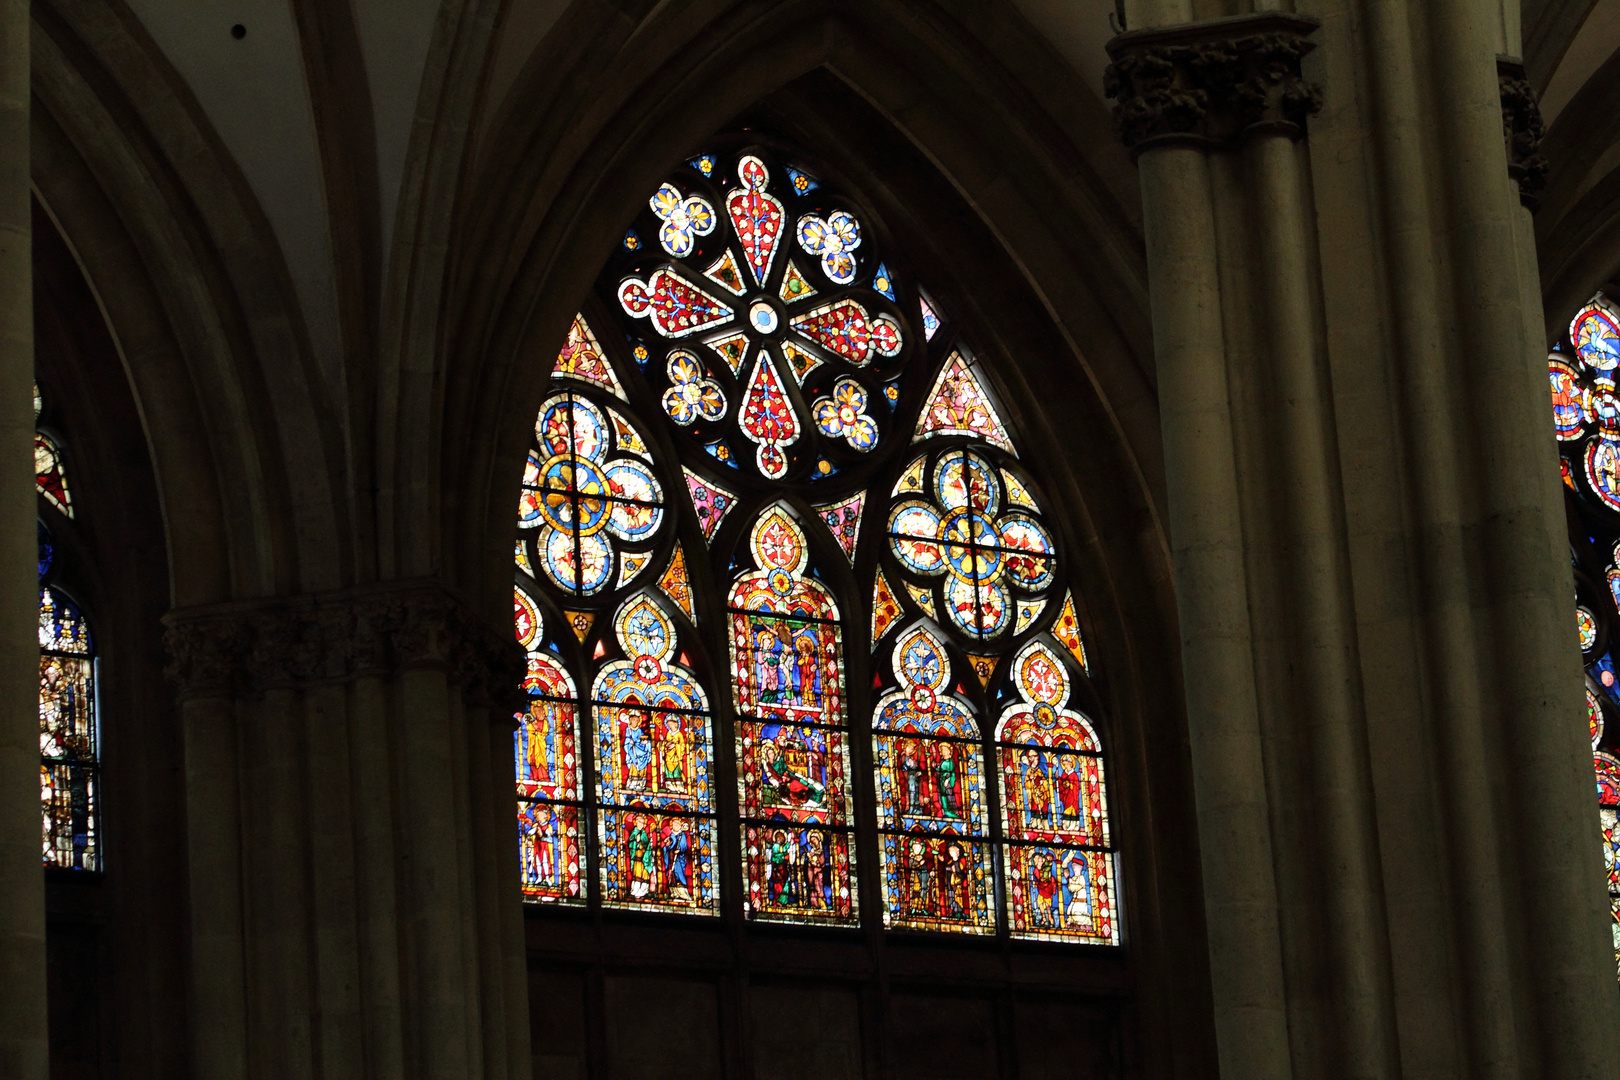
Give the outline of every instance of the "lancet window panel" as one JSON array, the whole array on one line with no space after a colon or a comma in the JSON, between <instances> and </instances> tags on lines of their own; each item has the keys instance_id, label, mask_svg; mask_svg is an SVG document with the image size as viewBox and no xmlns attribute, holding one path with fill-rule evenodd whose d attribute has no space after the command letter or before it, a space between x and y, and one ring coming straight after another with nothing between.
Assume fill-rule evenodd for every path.
<instances>
[{"instance_id":1,"label":"lancet window panel","mask_svg":"<svg viewBox=\"0 0 1620 1080\"><path fill-rule=\"evenodd\" d=\"M1011 657L1039 634L1071 667L1085 663L1078 618L1052 526L978 359L943 303L921 289L869 211L789 150L743 135L679 164L651 193L603 268L595 294L569 326L551 368L523 475L514 554L520 593L553 629L532 697L515 743L526 837L574 836L577 849L523 853L529 900L691 914L732 913L761 922L1117 942L1113 849L1106 831L1082 836L1012 832L1004 812L996 723L1017 696L1006 676ZM1014 926L1009 901L1014 858L1040 895L1046 867L1068 882L1057 925ZM533 746L549 762L572 738L575 787L538 790ZM1094 780L1101 815L1101 746L1042 748L1061 779L1065 753ZM1084 902L1107 916L1080 927Z\"/></svg>"},{"instance_id":2,"label":"lancet window panel","mask_svg":"<svg viewBox=\"0 0 1620 1080\"><path fill-rule=\"evenodd\" d=\"M792 922L855 923L856 919L855 847L840 612L828 588L807 575L810 549L803 531L787 507L768 507L748 534L748 549L752 567L739 575L727 594L737 738L746 913L752 918Z\"/></svg>"},{"instance_id":3,"label":"lancet window panel","mask_svg":"<svg viewBox=\"0 0 1620 1080\"><path fill-rule=\"evenodd\" d=\"M97 662L89 623L73 600L58 586L50 583L54 551L49 532L40 524L40 583L38 630L39 658L40 784L42 827L42 860L46 866L76 870L101 869L100 744L97 685Z\"/></svg>"}]
</instances>

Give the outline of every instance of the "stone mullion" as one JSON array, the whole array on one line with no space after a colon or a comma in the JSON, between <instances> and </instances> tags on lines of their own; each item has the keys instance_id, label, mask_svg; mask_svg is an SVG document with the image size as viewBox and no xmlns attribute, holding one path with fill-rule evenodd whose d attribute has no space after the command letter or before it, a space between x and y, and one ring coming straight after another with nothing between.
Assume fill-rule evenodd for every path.
<instances>
[{"instance_id":1,"label":"stone mullion","mask_svg":"<svg viewBox=\"0 0 1620 1080\"><path fill-rule=\"evenodd\" d=\"M44 875L41 865L38 706L37 589L34 480L29 468L32 441L33 323L30 167L30 8L26 0L0 0L0 183L0 1074L20 1080L43 1080L48 1070L45 958Z\"/></svg>"}]
</instances>

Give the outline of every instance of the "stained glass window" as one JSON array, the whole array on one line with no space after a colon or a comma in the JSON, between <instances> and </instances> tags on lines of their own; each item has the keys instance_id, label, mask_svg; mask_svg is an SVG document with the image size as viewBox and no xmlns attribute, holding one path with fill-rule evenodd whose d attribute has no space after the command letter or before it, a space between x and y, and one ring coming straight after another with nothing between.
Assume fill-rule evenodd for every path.
<instances>
[{"instance_id":1,"label":"stained glass window","mask_svg":"<svg viewBox=\"0 0 1620 1080\"><path fill-rule=\"evenodd\" d=\"M537 604L523 589L516 589L514 598L517 638L528 654L524 689L529 701L514 734L514 753L519 804L520 860L523 895L532 901L580 904L585 900L583 881L587 849L582 845L586 834L582 800L582 758L579 745L578 697L575 685L558 653L546 647L545 627Z\"/></svg>"},{"instance_id":2,"label":"stained glass window","mask_svg":"<svg viewBox=\"0 0 1620 1080\"><path fill-rule=\"evenodd\" d=\"M85 870L99 869L99 738L96 693L96 663L88 624L76 605L56 586L41 584L39 611L39 690L42 832L42 858L46 866ZM41 565L43 579L48 573L51 561L47 537L42 528Z\"/></svg>"},{"instance_id":3,"label":"stained glass window","mask_svg":"<svg viewBox=\"0 0 1620 1080\"><path fill-rule=\"evenodd\" d=\"M61 452L56 442L52 437L36 427L34 446L36 469L36 490L51 505L69 518L75 516ZM45 404L37 384L34 388L34 412L37 425Z\"/></svg>"},{"instance_id":4,"label":"stained glass window","mask_svg":"<svg viewBox=\"0 0 1620 1080\"><path fill-rule=\"evenodd\" d=\"M790 921L853 922L854 914L852 807L839 610L826 587L805 575L809 556L805 535L786 507L772 506L753 527L749 537L752 568L739 576L728 596L744 851L745 909L752 917Z\"/></svg>"},{"instance_id":5,"label":"stained glass window","mask_svg":"<svg viewBox=\"0 0 1620 1080\"><path fill-rule=\"evenodd\" d=\"M530 653L529 706L515 735L525 892L530 900L796 923L1117 943L1116 859L1107 823L1102 744L1077 607L1051 522L985 370L940 294L926 294L882 229L827 171L745 133L688 156L656 186L609 256L593 294L562 336L524 470L514 560L518 636ZM736 843L720 843L719 807L732 805L716 778L736 774Z\"/></svg>"},{"instance_id":6,"label":"stained glass window","mask_svg":"<svg viewBox=\"0 0 1620 1080\"><path fill-rule=\"evenodd\" d=\"M1615 957L1620 968L1620 800L1620 726L1613 723L1620 701L1616 678L1613 632L1620 604L1620 399L1616 395L1616 371L1620 364L1620 308L1600 293L1574 314L1567 336L1555 344L1548 358L1554 436L1557 442L1570 524L1569 540L1576 588L1572 623L1586 669L1586 708L1593 755L1602 844L1602 863L1609 888Z\"/></svg>"},{"instance_id":7,"label":"stained glass window","mask_svg":"<svg viewBox=\"0 0 1620 1080\"><path fill-rule=\"evenodd\" d=\"M881 834L885 925L988 933L995 931L993 850L989 840L989 801L985 790L979 729L970 703L952 693L953 665L944 642L923 624L901 633L892 650L891 670L898 685L878 700L873 717L875 765Z\"/></svg>"}]
</instances>

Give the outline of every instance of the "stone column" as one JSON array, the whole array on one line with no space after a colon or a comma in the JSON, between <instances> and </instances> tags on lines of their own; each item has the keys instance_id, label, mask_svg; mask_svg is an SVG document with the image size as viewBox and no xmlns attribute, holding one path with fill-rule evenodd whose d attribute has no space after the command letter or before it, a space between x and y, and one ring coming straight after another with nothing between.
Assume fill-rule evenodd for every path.
<instances>
[{"instance_id":1,"label":"stone column","mask_svg":"<svg viewBox=\"0 0 1620 1080\"><path fill-rule=\"evenodd\" d=\"M48 1070L45 976L44 903L38 769L38 722L37 575L34 562L36 506L31 472L33 352L29 126L30 92L29 5L23 0L0 0L0 239L0 1076L29 1080L43 1080Z\"/></svg>"},{"instance_id":2,"label":"stone column","mask_svg":"<svg viewBox=\"0 0 1620 1080\"><path fill-rule=\"evenodd\" d=\"M1127 31L1109 43L1116 127L1140 167L1169 500L1222 1076L1240 1077L1598 1076L1620 1059L1614 961L1608 936L1556 464L1549 423L1531 234L1515 181L1527 176L1522 153L1510 177L1496 64L1503 24L1497 4L1465 0L1330 0L1195 22L1188 0L1126 0Z\"/></svg>"},{"instance_id":3,"label":"stone column","mask_svg":"<svg viewBox=\"0 0 1620 1080\"><path fill-rule=\"evenodd\" d=\"M430 582L171 612L167 642L186 721L192 925L194 1070L197 1077L515 1078L529 1075L527 996L512 993L513 918L521 919L515 873L515 803L509 753L492 760L489 714L509 713L521 694L522 656L514 641L480 627L460 603Z\"/></svg>"}]
</instances>

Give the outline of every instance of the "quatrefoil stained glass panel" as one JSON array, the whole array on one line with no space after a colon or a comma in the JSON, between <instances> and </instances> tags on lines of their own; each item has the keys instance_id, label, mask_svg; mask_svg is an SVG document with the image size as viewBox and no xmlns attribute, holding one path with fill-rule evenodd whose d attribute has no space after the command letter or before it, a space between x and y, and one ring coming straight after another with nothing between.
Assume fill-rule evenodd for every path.
<instances>
[{"instance_id":1,"label":"quatrefoil stained glass panel","mask_svg":"<svg viewBox=\"0 0 1620 1080\"><path fill-rule=\"evenodd\" d=\"M896 932L995 934L1108 944L1119 940L1100 733L1078 702L1090 700L1079 608L1035 474L1023 463L1002 402L942 293L927 295L864 202L785 149L747 136L688 158L647 194L559 346L523 473L515 558L518 636L531 636L530 707L516 734L525 891L531 901L829 926L880 925ZM722 828L720 777L736 777L736 832Z\"/></svg>"}]
</instances>

